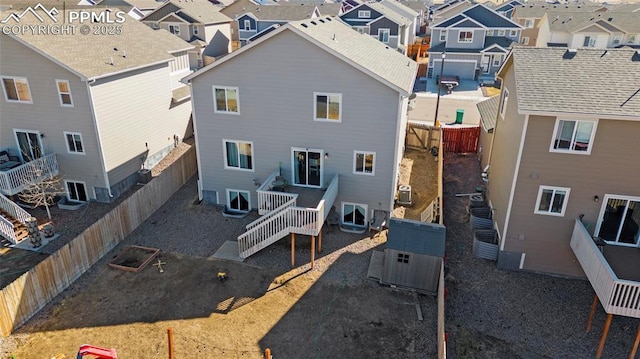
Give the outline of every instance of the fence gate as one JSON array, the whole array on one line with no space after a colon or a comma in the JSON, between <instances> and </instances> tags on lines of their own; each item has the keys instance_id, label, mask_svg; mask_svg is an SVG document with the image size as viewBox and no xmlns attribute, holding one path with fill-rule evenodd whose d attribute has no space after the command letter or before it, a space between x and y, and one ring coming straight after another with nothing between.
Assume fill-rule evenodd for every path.
<instances>
[{"instance_id":1,"label":"fence gate","mask_svg":"<svg viewBox=\"0 0 640 359\"><path fill-rule=\"evenodd\" d=\"M443 149L445 152L460 153L476 153L478 148L478 141L480 133L480 127L466 127L460 128L442 127Z\"/></svg>"}]
</instances>

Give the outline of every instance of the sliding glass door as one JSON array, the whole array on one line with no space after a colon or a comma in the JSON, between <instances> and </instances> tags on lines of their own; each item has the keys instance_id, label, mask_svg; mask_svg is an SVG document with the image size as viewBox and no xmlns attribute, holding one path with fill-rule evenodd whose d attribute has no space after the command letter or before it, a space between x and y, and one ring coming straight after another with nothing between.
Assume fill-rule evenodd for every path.
<instances>
[{"instance_id":1,"label":"sliding glass door","mask_svg":"<svg viewBox=\"0 0 640 359\"><path fill-rule=\"evenodd\" d=\"M631 246L636 246L640 245L640 198L614 195L606 195L604 200L595 234L611 244L617 244Z\"/></svg>"},{"instance_id":2,"label":"sliding glass door","mask_svg":"<svg viewBox=\"0 0 640 359\"><path fill-rule=\"evenodd\" d=\"M294 148L292 151L292 166L293 182L295 185L312 187L321 187L323 178L323 151L298 148Z\"/></svg>"},{"instance_id":3,"label":"sliding glass door","mask_svg":"<svg viewBox=\"0 0 640 359\"><path fill-rule=\"evenodd\" d=\"M25 162L28 162L38 158L42 157L43 153L41 143L40 144L39 132L35 131L15 130L16 140L22 157Z\"/></svg>"}]
</instances>

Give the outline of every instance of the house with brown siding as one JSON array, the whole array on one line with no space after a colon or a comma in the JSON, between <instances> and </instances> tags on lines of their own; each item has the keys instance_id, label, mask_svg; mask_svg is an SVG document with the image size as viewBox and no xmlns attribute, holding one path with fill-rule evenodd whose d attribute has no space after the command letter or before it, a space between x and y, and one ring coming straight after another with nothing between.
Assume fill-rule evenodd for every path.
<instances>
[{"instance_id":1,"label":"house with brown siding","mask_svg":"<svg viewBox=\"0 0 640 359\"><path fill-rule=\"evenodd\" d=\"M487 198L493 213L493 221L500 238L499 267L582 277L591 272L586 268L593 263L578 256L577 248L593 245L591 237L601 237L605 258L610 251L632 249L631 253L640 254L640 160L637 152L640 135L640 53L629 48L607 50L515 47L497 74L503 84L491 145L491 155L489 159ZM609 260L618 277L633 266L631 262L616 269L614 261ZM587 237L586 245L574 247L573 242L580 234ZM627 279L639 281L632 273Z\"/></svg>"}]
</instances>

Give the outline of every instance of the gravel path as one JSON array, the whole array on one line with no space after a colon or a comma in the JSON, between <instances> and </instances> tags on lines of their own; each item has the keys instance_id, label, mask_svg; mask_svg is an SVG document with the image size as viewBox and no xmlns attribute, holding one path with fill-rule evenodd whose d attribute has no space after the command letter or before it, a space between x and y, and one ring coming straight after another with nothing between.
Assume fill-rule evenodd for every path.
<instances>
[{"instance_id":1,"label":"gravel path","mask_svg":"<svg viewBox=\"0 0 640 359\"><path fill-rule=\"evenodd\" d=\"M455 193L471 193L481 184L479 164L475 155L446 155L444 167L444 217L447 230L447 283L446 324L449 335L448 358L593 358L598 345L606 314L600 305L589 334L584 331L594 294L592 287L587 280L561 278L540 274L497 270L495 262L475 258L472 253L472 236L465 207L469 200L464 197L455 197ZM606 345L603 354L603 358L628 358L635 332L640 320L621 316L614 316Z\"/></svg>"}]
</instances>

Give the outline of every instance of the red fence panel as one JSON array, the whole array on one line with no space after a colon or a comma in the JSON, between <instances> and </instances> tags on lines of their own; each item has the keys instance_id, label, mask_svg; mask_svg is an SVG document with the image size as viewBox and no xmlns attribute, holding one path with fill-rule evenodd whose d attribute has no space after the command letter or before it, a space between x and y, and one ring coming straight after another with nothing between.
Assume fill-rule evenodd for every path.
<instances>
[{"instance_id":1,"label":"red fence panel","mask_svg":"<svg viewBox=\"0 0 640 359\"><path fill-rule=\"evenodd\" d=\"M460 128L452 127L443 127L442 131L444 152L463 153L476 153L478 149L478 143L480 132L480 127L464 127Z\"/></svg>"}]
</instances>

